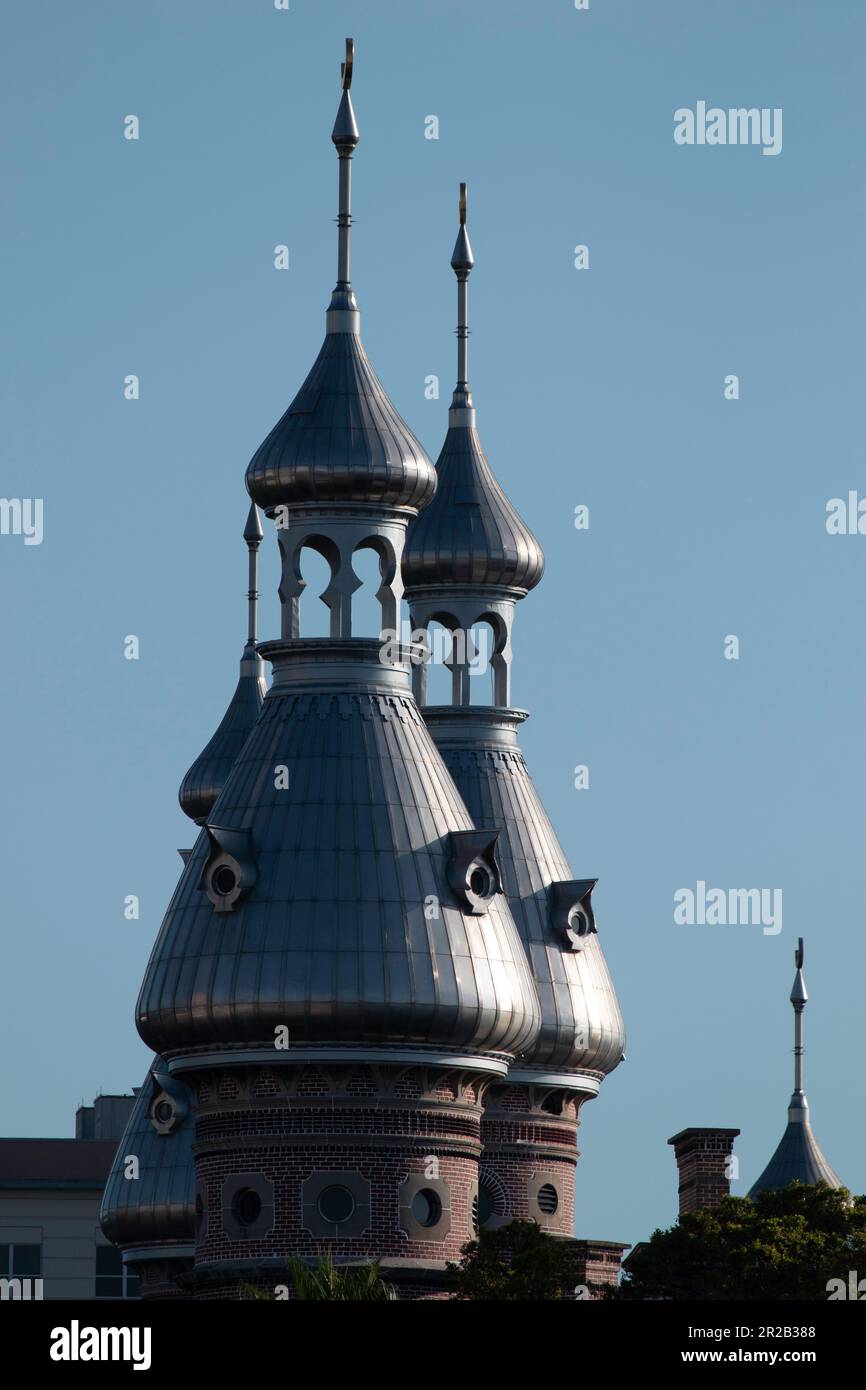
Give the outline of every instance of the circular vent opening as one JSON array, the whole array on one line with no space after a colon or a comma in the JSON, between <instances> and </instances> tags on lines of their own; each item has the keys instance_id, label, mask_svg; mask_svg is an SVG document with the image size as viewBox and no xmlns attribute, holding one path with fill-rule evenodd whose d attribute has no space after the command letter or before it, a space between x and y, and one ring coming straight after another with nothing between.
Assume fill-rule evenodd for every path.
<instances>
[{"instance_id":1,"label":"circular vent opening","mask_svg":"<svg viewBox=\"0 0 866 1390\"><path fill-rule=\"evenodd\" d=\"M538 1192L537 1199L538 1207L544 1215L552 1215L556 1213L559 1204L557 1192L553 1185L549 1184L543 1184Z\"/></svg>"},{"instance_id":2,"label":"circular vent opening","mask_svg":"<svg viewBox=\"0 0 866 1390\"><path fill-rule=\"evenodd\" d=\"M350 1218L355 1208L355 1202L352 1193L345 1187L335 1185L324 1189L320 1194L317 1203L319 1212L323 1219L336 1224L344 1222Z\"/></svg>"},{"instance_id":3,"label":"circular vent opening","mask_svg":"<svg viewBox=\"0 0 866 1390\"><path fill-rule=\"evenodd\" d=\"M212 885L216 893L221 896L229 896L234 890L237 884L237 876L232 868L227 865L222 865L215 870L211 879Z\"/></svg>"},{"instance_id":4,"label":"circular vent opening","mask_svg":"<svg viewBox=\"0 0 866 1390\"><path fill-rule=\"evenodd\" d=\"M442 1212L442 1203L437 1193L431 1189L422 1189L416 1193L411 1204L411 1211L414 1218L422 1227L429 1228L435 1226L441 1218Z\"/></svg>"},{"instance_id":5,"label":"circular vent opening","mask_svg":"<svg viewBox=\"0 0 866 1390\"><path fill-rule=\"evenodd\" d=\"M260 1218L262 1210L262 1201L260 1195L252 1189L246 1188L241 1190L235 1195L232 1205L232 1211L235 1218L241 1226L250 1227Z\"/></svg>"}]
</instances>

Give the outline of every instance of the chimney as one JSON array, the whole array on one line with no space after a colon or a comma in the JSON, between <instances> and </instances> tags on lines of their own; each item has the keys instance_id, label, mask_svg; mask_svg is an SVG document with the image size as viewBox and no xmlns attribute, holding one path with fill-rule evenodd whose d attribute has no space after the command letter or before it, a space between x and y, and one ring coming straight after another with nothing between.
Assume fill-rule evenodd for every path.
<instances>
[{"instance_id":1,"label":"chimney","mask_svg":"<svg viewBox=\"0 0 866 1390\"><path fill-rule=\"evenodd\" d=\"M730 1179L737 1176L737 1160L732 1153L734 1140L741 1132L737 1129L707 1128L687 1128L666 1141L674 1147L679 1177L679 1216L717 1206L723 1198L730 1195Z\"/></svg>"}]
</instances>

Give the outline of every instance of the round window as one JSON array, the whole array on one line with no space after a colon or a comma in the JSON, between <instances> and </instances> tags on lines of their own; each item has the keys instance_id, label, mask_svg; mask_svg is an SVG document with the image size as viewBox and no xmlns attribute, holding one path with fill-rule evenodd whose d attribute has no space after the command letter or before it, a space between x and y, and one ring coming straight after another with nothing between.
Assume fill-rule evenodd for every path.
<instances>
[{"instance_id":1,"label":"round window","mask_svg":"<svg viewBox=\"0 0 866 1390\"><path fill-rule=\"evenodd\" d=\"M493 883L491 874L485 866L476 863L470 870L468 881L470 891L477 897L482 899L491 895L493 891Z\"/></svg>"},{"instance_id":2,"label":"round window","mask_svg":"<svg viewBox=\"0 0 866 1390\"><path fill-rule=\"evenodd\" d=\"M154 1118L161 1124L165 1125L171 1122L174 1115L174 1108L171 1102L166 1099L161 1099L157 1103L154 1109Z\"/></svg>"},{"instance_id":3,"label":"round window","mask_svg":"<svg viewBox=\"0 0 866 1390\"><path fill-rule=\"evenodd\" d=\"M228 865L221 865L214 871L211 881L214 890L218 895L227 897L233 892L237 884L237 876L232 868Z\"/></svg>"},{"instance_id":4,"label":"round window","mask_svg":"<svg viewBox=\"0 0 866 1390\"><path fill-rule=\"evenodd\" d=\"M411 1214L420 1226L427 1228L434 1227L440 1220L442 1213L442 1205L440 1197L433 1189L421 1189L415 1195L411 1204Z\"/></svg>"},{"instance_id":5,"label":"round window","mask_svg":"<svg viewBox=\"0 0 866 1390\"><path fill-rule=\"evenodd\" d=\"M323 1219L336 1224L344 1222L350 1218L355 1209L355 1201L351 1192L345 1187L336 1185L325 1188L318 1197L318 1210Z\"/></svg>"},{"instance_id":6,"label":"round window","mask_svg":"<svg viewBox=\"0 0 866 1390\"><path fill-rule=\"evenodd\" d=\"M544 1215L552 1215L557 1211L559 1203L557 1191L552 1184L546 1183L540 1187L537 1196L537 1201L539 1208Z\"/></svg>"},{"instance_id":7,"label":"round window","mask_svg":"<svg viewBox=\"0 0 866 1390\"><path fill-rule=\"evenodd\" d=\"M232 1205L232 1211L235 1218L240 1225L249 1227L255 1224L262 1212L262 1201L260 1195L251 1188L243 1188L235 1195Z\"/></svg>"}]
</instances>

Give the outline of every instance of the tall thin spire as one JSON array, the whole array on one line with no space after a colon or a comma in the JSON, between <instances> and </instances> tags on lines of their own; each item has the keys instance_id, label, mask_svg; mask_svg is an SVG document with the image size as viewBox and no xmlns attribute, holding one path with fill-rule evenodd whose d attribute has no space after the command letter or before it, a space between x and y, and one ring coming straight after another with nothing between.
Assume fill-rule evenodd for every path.
<instances>
[{"instance_id":1,"label":"tall thin spire","mask_svg":"<svg viewBox=\"0 0 866 1390\"><path fill-rule=\"evenodd\" d=\"M810 1184L822 1181L835 1188L841 1187L842 1183L825 1157L811 1128L808 1102L803 1089L803 1012L808 999L803 972L804 948L803 939L799 937L795 955L796 974L790 997L794 1012L794 1089L788 1108L788 1124L781 1140L769 1163L748 1194L752 1199L761 1191L782 1188L792 1181Z\"/></svg>"},{"instance_id":2,"label":"tall thin spire","mask_svg":"<svg viewBox=\"0 0 866 1390\"><path fill-rule=\"evenodd\" d=\"M475 425L472 399L468 384L468 278L475 263L466 226L467 198L467 183L461 183L459 201L460 226L451 261L457 279L458 295L458 320L456 332L458 347L457 383L453 394L451 410L449 414L449 424Z\"/></svg>"},{"instance_id":3,"label":"tall thin spire","mask_svg":"<svg viewBox=\"0 0 866 1390\"><path fill-rule=\"evenodd\" d=\"M360 138L350 94L354 61L354 39L346 37L346 59L341 65L342 94L331 138L337 150L339 162L338 256L337 283L332 295L327 317L328 332L359 331L358 307L350 282L350 253L352 157Z\"/></svg>"},{"instance_id":4,"label":"tall thin spire","mask_svg":"<svg viewBox=\"0 0 866 1390\"><path fill-rule=\"evenodd\" d=\"M257 638L257 614L259 594L258 581L258 552L264 533L257 507L252 502L243 535L248 548L248 629L247 646L255 646Z\"/></svg>"}]
</instances>

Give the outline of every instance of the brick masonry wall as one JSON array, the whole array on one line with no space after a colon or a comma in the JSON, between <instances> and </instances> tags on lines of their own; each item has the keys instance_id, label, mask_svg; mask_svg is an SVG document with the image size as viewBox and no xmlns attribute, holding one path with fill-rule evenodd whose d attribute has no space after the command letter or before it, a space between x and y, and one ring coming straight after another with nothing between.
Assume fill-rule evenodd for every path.
<instances>
[{"instance_id":1,"label":"brick masonry wall","mask_svg":"<svg viewBox=\"0 0 866 1390\"><path fill-rule=\"evenodd\" d=\"M492 1224L502 1224L509 1219L536 1220L546 1231L573 1237L575 1206L575 1168L579 1152L577 1146L578 1111L583 1097L577 1092L518 1084L491 1087L487 1094L481 1130L482 1138L481 1182L493 1193L497 1209ZM557 1210L547 1215L539 1206L538 1189L543 1183L553 1187L557 1196Z\"/></svg>"},{"instance_id":2,"label":"brick masonry wall","mask_svg":"<svg viewBox=\"0 0 866 1390\"><path fill-rule=\"evenodd\" d=\"M254 1263L294 1256L315 1259L329 1253L337 1261L399 1261L386 1275L400 1286L401 1297L443 1297L445 1260L459 1261L462 1248L474 1235L473 1202L477 1195L483 1079L421 1067L399 1068L336 1065L327 1069L286 1063L270 1068L232 1066L190 1077L196 1093L195 1181L204 1207L196 1244L197 1298L237 1297L244 1279L269 1289L286 1280L278 1272L256 1273ZM370 1219L361 1233L328 1235L312 1230L302 1208L304 1184L320 1172L346 1171L370 1182ZM227 1227L222 1205L225 1180L249 1172L265 1179L273 1188L273 1220L250 1239ZM440 1183L451 1211L445 1232L406 1231L401 1211L401 1188L408 1176ZM232 1271L223 1282L218 1278L220 1266ZM240 1276L233 1267L240 1261L249 1272Z\"/></svg>"}]
</instances>

